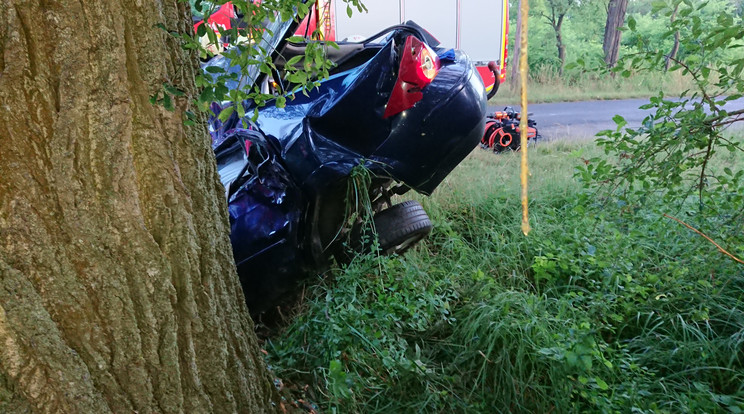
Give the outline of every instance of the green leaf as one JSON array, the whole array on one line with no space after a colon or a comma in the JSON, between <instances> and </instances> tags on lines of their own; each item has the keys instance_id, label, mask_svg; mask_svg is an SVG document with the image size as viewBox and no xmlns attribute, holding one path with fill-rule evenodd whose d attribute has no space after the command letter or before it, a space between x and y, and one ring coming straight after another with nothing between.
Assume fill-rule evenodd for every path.
<instances>
[{"instance_id":1,"label":"green leaf","mask_svg":"<svg viewBox=\"0 0 744 414\"><path fill-rule=\"evenodd\" d=\"M215 100L223 100L229 92L229 90L226 85L221 83L222 84L217 84L215 88L214 93Z\"/></svg>"},{"instance_id":2,"label":"green leaf","mask_svg":"<svg viewBox=\"0 0 744 414\"><path fill-rule=\"evenodd\" d=\"M627 126L627 121L620 115L616 115L612 118L615 123L616 123L618 127L617 126L618 129L624 127L626 124Z\"/></svg>"},{"instance_id":3,"label":"green leaf","mask_svg":"<svg viewBox=\"0 0 744 414\"><path fill-rule=\"evenodd\" d=\"M662 0L658 0L651 3L652 9L651 8L652 13L656 13L661 10L667 7L667 6L666 2Z\"/></svg>"},{"instance_id":4,"label":"green leaf","mask_svg":"<svg viewBox=\"0 0 744 414\"><path fill-rule=\"evenodd\" d=\"M192 126L196 124L196 115L192 112L187 110L182 113L185 117L182 123L186 126Z\"/></svg>"},{"instance_id":5,"label":"green leaf","mask_svg":"<svg viewBox=\"0 0 744 414\"><path fill-rule=\"evenodd\" d=\"M174 109L174 107L170 95L166 94L165 93L163 100L163 105L165 109L172 112Z\"/></svg>"},{"instance_id":6,"label":"green leaf","mask_svg":"<svg viewBox=\"0 0 744 414\"><path fill-rule=\"evenodd\" d=\"M218 41L217 34L212 30L206 30L206 34L209 40L209 43L212 45L218 45L219 43L219 39Z\"/></svg>"},{"instance_id":7,"label":"green leaf","mask_svg":"<svg viewBox=\"0 0 744 414\"><path fill-rule=\"evenodd\" d=\"M628 22L627 23L628 27L631 31L635 31L636 29L636 21L634 17L633 16L629 16L628 18Z\"/></svg>"},{"instance_id":8,"label":"green leaf","mask_svg":"<svg viewBox=\"0 0 744 414\"><path fill-rule=\"evenodd\" d=\"M222 110L218 116L218 119L223 122L227 121L227 120L232 114L235 110L235 107L231 105L226 107Z\"/></svg>"},{"instance_id":9,"label":"green leaf","mask_svg":"<svg viewBox=\"0 0 744 414\"><path fill-rule=\"evenodd\" d=\"M224 68L216 66L206 66L205 71L209 73L219 74L220 73L225 73L225 72Z\"/></svg>"},{"instance_id":10,"label":"green leaf","mask_svg":"<svg viewBox=\"0 0 744 414\"><path fill-rule=\"evenodd\" d=\"M212 88L207 87L203 90L202 91L199 97L198 101L204 103L210 103L215 100L214 99L214 93Z\"/></svg>"},{"instance_id":11,"label":"green leaf","mask_svg":"<svg viewBox=\"0 0 744 414\"><path fill-rule=\"evenodd\" d=\"M567 351L565 355L568 365L572 367L576 366L578 363L578 356L575 352L571 351Z\"/></svg>"},{"instance_id":12,"label":"green leaf","mask_svg":"<svg viewBox=\"0 0 744 414\"><path fill-rule=\"evenodd\" d=\"M286 65L289 66L295 65L297 63L305 56L299 55L293 57L288 60Z\"/></svg>"},{"instance_id":13,"label":"green leaf","mask_svg":"<svg viewBox=\"0 0 744 414\"><path fill-rule=\"evenodd\" d=\"M347 5L346 12L348 17L352 17L353 12L352 11L351 7L348 3Z\"/></svg>"},{"instance_id":14,"label":"green leaf","mask_svg":"<svg viewBox=\"0 0 744 414\"><path fill-rule=\"evenodd\" d=\"M206 35L206 27L207 27L206 23L201 23L197 28L196 33L198 37L202 37Z\"/></svg>"},{"instance_id":15,"label":"green leaf","mask_svg":"<svg viewBox=\"0 0 744 414\"><path fill-rule=\"evenodd\" d=\"M609 389L609 387L607 383L605 381L598 377L595 377L594 379L597 385L600 390L605 390Z\"/></svg>"},{"instance_id":16,"label":"green leaf","mask_svg":"<svg viewBox=\"0 0 744 414\"><path fill-rule=\"evenodd\" d=\"M298 9L300 18L304 18L309 12L309 6L306 4L301 2L297 4Z\"/></svg>"},{"instance_id":17,"label":"green leaf","mask_svg":"<svg viewBox=\"0 0 744 414\"><path fill-rule=\"evenodd\" d=\"M164 89L169 93L175 96L184 96L185 94L184 92L170 85L166 84L164 84Z\"/></svg>"}]
</instances>

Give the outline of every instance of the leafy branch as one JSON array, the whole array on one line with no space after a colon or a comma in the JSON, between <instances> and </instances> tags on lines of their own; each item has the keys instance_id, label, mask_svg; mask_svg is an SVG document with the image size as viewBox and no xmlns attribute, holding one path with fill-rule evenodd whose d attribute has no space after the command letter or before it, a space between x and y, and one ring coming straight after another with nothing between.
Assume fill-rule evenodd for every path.
<instances>
[{"instance_id":1,"label":"leafy branch","mask_svg":"<svg viewBox=\"0 0 744 414\"><path fill-rule=\"evenodd\" d=\"M741 135L724 136L725 128L744 119L744 110L726 111L724 106L727 102L740 98L744 93L744 57L740 51L744 44L744 28L741 19L723 11L716 16L716 26L706 26L699 15L706 5L695 5L687 0L677 0L656 11L676 16L665 35L670 38L680 35L678 55L674 56L651 47L640 34L636 34L638 52L624 56L623 62L614 69L628 76L631 70L663 70L668 62L674 63L669 72L677 71L690 78L691 87L678 99L665 98L663 94L653 97L641 109L655 109L638 128L626 128L626 121L620 116L615 117L616 129L601 132L598 142L610 159L595 158L579 168L579 174L588 185L604 191L606 195L614 194L629 200L643 200L651 193L661 193L667 201L685 202L689 194L687 183L693 181L699 203L713 202L712 195L724 193L739 200L743 182L744 171L712 162L721 149L742 153ZM635 22L631 17L625 29L635 33Z\"/></svg>"},{"instance_id":2,"label":"leafy branch","mask_svg":"<svg viewBox=\"0 0 744 414\"><path fill-rule=\"evenodd\" d=\"M155 26L180 42L182 48L209 62L213 59L230 59L230 71L219 65L206 64L203 72L196 74L197 97L192 97L197 108L202 111L210 111L211 102L232 103L224 106L220 117L225 118L235 112L243 119L249 106L254 109L253 118L257 117L257 108L271 102L278 107L283 107L288 99L293 99L297 91L305 94L318 85L318 81L328 77L333 64L327 57L328 48L337 48L336 42L324 41L319 28L305 36L291 36L288 41L303 44L304 54L285 59L286 64L279 69L273 60L281 51L272 49L270 41L281 35L283 30L272 31L271 27L284 28L279 22L299 22L309 14L316 0L276 0L257 2L250 0L218 0L214 1L198 0L177 0L182 3L188 3L192 14L203 18L203 23L199 24L194 31L184 33L159 24ZM151 103L163 105L167 110L174 110L173 101L178 95L172 85L164 84L164 88L151 96ZM234 15L230 28L210 22L210 17L228 3ZM359 11L367 10L360 0L342 0L347 6L347 13L351 14L353 8ZM271 90L255 82L260 76L273 80ZM193 125L195 117L189 113L186 117L186 122Z\"/></svg>"}]
</instances>

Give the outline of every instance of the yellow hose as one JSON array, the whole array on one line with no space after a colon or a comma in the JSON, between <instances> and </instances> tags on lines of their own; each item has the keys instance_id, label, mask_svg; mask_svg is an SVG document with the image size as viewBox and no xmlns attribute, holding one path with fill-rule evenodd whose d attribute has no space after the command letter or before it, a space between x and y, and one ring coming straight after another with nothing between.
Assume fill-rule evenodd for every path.
<instances>
[{"instance_id":1,"label":"yellow hose","mask_svg":"<svg viewBox=\"0 0 744 414\"><path fill-rule=\"evenodd\" d=\"M521 155L521 175L520 173L521 185L522 221L521 228L524 235L528 235L531 229L529 224L528 207L528 177L529 173L528 164L528 147L527 145L528 137L527 78L528 69L527 56L528 47L527 40L527 28L529 5L527 0L520 0L521 7L520 11L521 15L520 40L520 54L519 65L521 92L521 106L520 133Z\"/></svg>"}]
</instances>

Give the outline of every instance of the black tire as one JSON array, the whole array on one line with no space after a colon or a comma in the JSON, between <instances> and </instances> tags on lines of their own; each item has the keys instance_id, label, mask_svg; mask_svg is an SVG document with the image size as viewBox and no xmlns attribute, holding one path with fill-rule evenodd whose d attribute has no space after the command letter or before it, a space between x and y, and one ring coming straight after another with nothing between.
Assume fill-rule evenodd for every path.
<instances>
[{"instance_id":1,"label":"black tire","mask_svg":"<svg viewBox=\"0 0 744 414\"><path fill-rule=\"evenodd\" d=\"M378 236L381 252L386 255L391 254L400 254L404 252L428 235L432 228L432 224L427 214L419 202L413 200L409 200L381 211L374 215L374 220L375 226Z\"/></svg>"}]
</instances>

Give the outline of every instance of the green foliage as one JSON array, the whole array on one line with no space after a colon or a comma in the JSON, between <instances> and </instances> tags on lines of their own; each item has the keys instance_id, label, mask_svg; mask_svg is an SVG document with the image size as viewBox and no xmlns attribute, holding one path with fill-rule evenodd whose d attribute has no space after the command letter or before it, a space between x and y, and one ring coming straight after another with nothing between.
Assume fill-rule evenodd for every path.
<instances>
[{"instance_id":1,"label":"green foliage","mask_svg":"<svg viewBox=\"0 0 744 414\"><path fill-rule=\"evenodd\" d=\"M285 381L311 385L312 397L328 412L406 412L740 412L744 407L744 313L740 305L744 295L744 270L684 228L653 213L635 214L621 200L602 206L581 190L580 183L571 177L573 166L599 153L594 147L543 144L531 152L532 187L531 218L534 231L527 239L519 232L518 154L495 155L478 151L461 165L431 199L422 200L436 226L427 242L402 258L362 257L314 287L305 311L278 337L265 344L270 364Z\"/></svg>"},{"instance_id":2,"label":"green foliage","mask_svg":"<svg viewBox=\"0 0 744 414\"><path fill-rule=\"evenodd\" d=\"M554 4L556 13L567 13L563 21L561 30L566 51L566 62L572 62L578 59L591 60L597 58L602 59L602 41L604 29L604 17L598 18L598 16L606 16L605 5L600 1L586 1L578 2L559 0L557 1L546 1L530 2L530 8L528 44L529 53L528 57L530 72L535 73L551 68L556 70L561 66L556 50L556 41L555 32L546 17L552 16ZM518 12L515 1L510 10L510 23L512 28L516 28L516 17ZM515 30L511 30L509 44L514 45ZM515 61L508 64L516 64Z\"/></svg>"},{"instance_id":3,"label":"green foliage","mask_svg":"<svg viewBox=\"0 0 744 414\"><path fill-rule=\"evenodd\" d=\"M314 1L296 0L286 0L255 2L251 0L231 0L232 7L240 18L242 24L235 24L229 29L219 26L210 27L202 23L195 32L182 33L168 28L161 24L155 25L180 42L183 49L193 52L203 59L211 58L216 54L222 54L231 60L232 65L239 67L239 73L226 73L219 67L208 67L206 74L198 73L195 80L199 93L191 98L200 110L208 112L211 102L230 102L234 105L221 114L224 118L236 110L242 119L245 115L245 102L252 102L258 107L265 105L270 101L278 107L283 107L288 99L293 99L296 92L304 93L316 86L320 80L328 77L332 62L326 58L327 48L339 48L334 42L321 42L319 32L309 33L307 37L291 36L287 41L305 43L304 55L291 57L280 73L271 56L274 51L269 48L269 40L283 33L285 22L300 21L309 13ZM206 22L227 0L208 1L204 0L178 0L182 2L188 2L192 15L202 18ZM164 85L164 89L153 94L150 100L152 104L158 104L170 111L175 109L173 103L179 92L169 85ZM277 81L277 89L268 93L253 81L260 76L266 76ZM354 8L360 11L366 10L360 0L343 0L347 5L348 13ZM195 119L192 113L186 115L186 124L193 124ZM225 39L230 39L229 48L225 49ZM258 117L255 109L252 117ZM228 87L229 83L238 87Z\"/></svg>"},{"instance_id":4,"label":"green foliage","mask_svg":"<svg viewBox=\"0 0 744 414\"><path fill-rule=\"evenodd\" d=\"M697 200L697 216L706 228L714 229L715 235L741 232L735 224L744 212L744 151L741 133L727 132L728 128L744 120L744 110L727 111L725 104L744 95L744 28L741 19L733 16L728 6L715 14L715 25L710 25L710 19L704 19L709 3L697 4L682 1L679 5L679 16L663 35L667 38L680 31L680 54L674 59L670 69L690 77L689 89L678 99L668 99L661 93L641 108L654 110L638 128L627 128L622 117L616 117L617 129L600 132L598 143L609 157L596 157L579 170L587 184L600 190L600 195L610 197L619 196L621 200L637 207L644 206L651 195L659 196L667 203L662 208L687 210L688 199L694 195ZM652 48L625 57L625 66L637 70L661 70L667 58L666 51ZM652 9L669 17L674 11L662 3Z\"/></svg>"},{"instance_id":5,"label":"green foliage","mask_svg":"<svg viewBox=\"0 0 744 414\"><path fill-rule=\"evenodd\" d=\"M568 78L564 83L570 83L571 78L577 78L589 68L604 67L602 44L606 14L606 1L582 1L571 5L568 10L561 29L566 50L566 60L570 65L563 74ZM674 7L671 2L652 0L638 0L629 2L627 24L634 25L633 30L625 29L622 38L620 57L632 55L652 49L666 55L672 49L673 39L670 23L670 14ZM534 77L551 70L557 72L560 66L556 51L555 32L542 16L550 14L549 1L530 2L531 11L529 21L529 63L530 75ZM739 22L744 2L737 0L709 0L702 9L699 2L692 2L695 8L684 17L697 17L700 30L704 32L718 26L718 16L726 15ZM510 11L510 24L515 28L517 12L516 2L513 2ZM515 30L510 30L510 45L514 45ZM683 44L679 53L683 58L688 52ZM690 30L681 23L677 23L684 33ZM575 89L580 92L584 86L580 84L573 84ZM648 92L641 90L641 95L650 96ZM556 5L563 6L564 2L560 1ZM608 74L603 74L604 79L609 78ZM517 62L508 62L509 66ZM628 73L636 74L634 70Z\"/></svg>"},{"instance_id":6,"label":"green foliage","mask_svg":"<svg viewBox=\"0 0 744 414\"><path fill-rule=\"evenodd\" d=\"M533 70L529 77L528 94L530 103L579 101L592 100L625 99L647 97L656 95L661 91L670 96L679 96L683 91L688 90L689 76L682 76L681 73L645 72L635 73L627 77L619 76L611 77L604 73L590 72L592 71L580 72L576 70L565 70L562 76L553 67L547 66L537 70ZM504 87L488 102L494 105L518 105L520 101L520 90ZM597 61L597 65L604 65L603 61ZM575 68L575 64L566 68Z\"/></svg>"}]
</instances>

